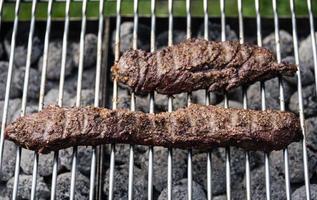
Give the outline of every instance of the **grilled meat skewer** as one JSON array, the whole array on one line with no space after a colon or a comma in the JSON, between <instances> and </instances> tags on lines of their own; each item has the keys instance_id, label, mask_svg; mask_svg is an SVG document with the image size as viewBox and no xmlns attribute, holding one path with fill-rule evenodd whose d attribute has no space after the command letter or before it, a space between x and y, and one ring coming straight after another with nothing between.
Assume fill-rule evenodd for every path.
<instances>
[{"instance_id":1,"label":"grilled meat skewer","mask_svg":"<svg viewBox=\"0 0 317 200\"><path fill-rule=\"evenodd\" d=\"M210 91L228 91L239 86L252 84L254 82L269 79L280 75L293 76L297 70L297 66L293 64L283 63L277 63L275 57L269 50L249 44L240 44L239 41L228 41L222 42L208 41L201 39L189 39L179 44L162 49L152 53L146 52L142 50L130 50L124 53L116 64L112 68L113 78L118 80L119 83L129 88L135 93L144 94L156 91L156 92L170 95L185 92L190 92L200 89L207 89Z\"/></svg>"},{"instance_id":2,"label":"grilled meat skewer","mask_svg":"<svg viewBox=\"0 0 317 200\"><path fill-rule=\"evenodd\" d=\"M266 152L283 149L293 142L302 139L299 121L295 114L287 112L269 110L265 111L261 111L237 109L226 109L214 106L206 106L193 104L186 108L180 109L173 112L167 112L156 114L151 114L139 112L133 112L126 110L112 110L104 108L84 107L66 107L50 106L38 113L32 114L19 118L14 122L8 125L5 131L5 138L13 141L22 147L42 153L47 153L61 149L79 145L97 145L109 143L122 143L142 145L159 146L179 148L194 148L203 150L207 150L216 147L236 146L249 150L258 150Z\"/></svg>"}]
</instances>

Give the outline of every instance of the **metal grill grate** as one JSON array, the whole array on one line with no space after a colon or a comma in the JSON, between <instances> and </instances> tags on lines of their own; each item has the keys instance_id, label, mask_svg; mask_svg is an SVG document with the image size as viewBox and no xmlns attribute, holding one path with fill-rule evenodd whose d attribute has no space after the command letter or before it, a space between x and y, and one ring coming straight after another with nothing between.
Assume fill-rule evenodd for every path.
<instances>
[{"instance_id":1,"label":"metal grill grate","mask_svg":"<svg viewBox=\"0 0 317 200\"><path fill-rule=\"evenodd\" d=\"M4 130L6 125L9 103L10 89L14 67L14 59L17 36L21 0L15 0L15 16L13 24L8 74L4 103L1 129L0 152L0 166L2 162L4 142ZM95 97L94 106L100 106L101 80L102 51L104 23L104 1L100 0L99 5L99 18L95 86ZM48 0L46 27L44 45L43 62L38 109L41 110L44 104L47 62L49 55L48 51L51 32L53 0ZM29 75L31 64L32 43L35 27L35 16L38 0L32 0L32 14L28 36L27 57L21 109L21 116L26 114ZM70 6L71 0L66 0L62 52L61 69L59 84L58 105L63 106L63 96L70 20ZM101 185L99 179L102 173L101 162L98 152L102 152L102 147L94 147L92 153L90 177L90 184L89 199L101 198ZM83 0L80 38L80 48L76 100L76 106L80 106L84 60L84 53L85 45L87 0ZM279 19L276 0L272 0L277 61L281 63L281 51L279 31ZM121 0L117 0L116 14L115 51L115 61L119 60L120 52ZM294 0L289 0L291 12L293 42L295 61L299 65L298 43ZM228 200L235 196L231 192L231 156L230 148L226 148L225 152L226 166L226 194ZM315 70L317 72L317 55L314 22L312 11L311 0L307 0ZM148 163L148 186L147 195L148 199L153 199L153 165L154 155L153 147L149 147ZM156 49L156 0L151 0L151 31L150 48L152 52ZM133 199L134 172L134 146L130 146L129 157L129 168L128 195L129 199ZM111 144L109 186L109 200L114 198L115 144ZM22 149L17 147L12 198L17 199ZM173 167L173 149L168 149L167 187L169 200L173 197L172 191L173 183L172 171ZM73 147L70 192L70 199L75 199L75 188L77 161L77 147ZM211 152L206 154L207 164L206 178L207 182L207 199L212 200L212 159ZM306 199L310 199L310 192L307 151L304 136L303 143L303 158L306 193ZM288 157L288 149L283 150L285 177L286 198L291 200L291 193ZM192 199L193 178L192 171L195 166L192 165L192 151L188 150L187 176L188 184L188 199ZM251 187L250 156L249 152L245 152L246 195L247 199L251 199ZM264 154L265 160L265 172L266 198L271 200L271 190L275 190L270 185L270 163L269 154ZM55 151L51 187L51 199L55 199L56 193L59 153ZM168 0L168 45L173 45L173 0ZM133 49L137 48L139 17L138 13L139 1L134 0ZM262 46L262 35L260 9L260 0L255 0L257 39L258 46ZM238 4L239 37L240 43L244 42L243 4L242 0L237 0ZM36 189L39 155L35 153L34 160L31 199L37 199ZM302 94L301 75L298 70L298 86L300 119L303 132L305 136ZM226 41L225 27L226 23L225 0L220 0L221 40ZM186 24L187 38L191 38L191 0L186 0ZM208 40L208 0L202 0L204 17L204 38ZM279 77L280 101L280 109L285 111L284 90L283 83ZM118 95L118 84L114 79L113 86L113 109L117 109ZM261 82L262 109L266 110L265 93L265 85ZM154 113L154 107L155 103L154 94L150 94L150 113ZM247 109L248 105L246 91L244 87L243 92L243 108ZM173 97L167 97L169 113L173 110ZM131 110L135 110L136 101L134 93L131 97ZM225 107L231 107L228 98L225 94ZM208 105L210 101L208 91L204 102ZM0 0L0 11L2 14L4 1ZM191 94L187 94L188 105L191 103ZM315 81L317 86L317 77Z\"/></svg>"}]
</instances>

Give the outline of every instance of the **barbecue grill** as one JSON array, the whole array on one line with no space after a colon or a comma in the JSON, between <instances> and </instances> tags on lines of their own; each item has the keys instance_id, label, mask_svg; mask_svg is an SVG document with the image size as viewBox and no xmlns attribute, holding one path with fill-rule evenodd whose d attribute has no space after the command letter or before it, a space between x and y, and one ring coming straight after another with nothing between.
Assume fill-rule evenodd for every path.
<instances>
[{"instance_id":1,"label":"barbecue grill","mask_svg":"<svg viewBox=\"0 0 317 200\"><path fill-rule=\"evenodd\" d=\"M112 89L112 109L117 109L118 99L118 83L113 80L113 89L110 88L112 84L109 80L109 65L107 68L108 53L108 49L111 45L108 40L111 27L115 28L114 62L120 58L120 26L122 22L121 9L121 0L116 0L116 18L104 17L105 1L99 0L99 16L94 25L98 24L97 35L97 54L95 68L94 106L106 106L110 98ZM63 99L67 56L70 34L74 34L70 26L72 22L70 18L70 10L71 0L57 3L65 4L65 17L63 21L64 27L54 30L50 27L55 23L52 19L53 0L47 0L47 18L42 24L44 34L43 62L38 103L38 110L43 109L45 92L47 88L46 82L47 61L50 54L48 50L52 34L63 30L62 51L59 80L54 82L59 87L58 100L58 105L63 106ZM15 69L14 64L15 46L19 39L17 35L19 23L19 10L23 1L19 0L8 2L0 0L0 12L2 13L5 4L15 4L15 11L10 48L9 63L5 94L1 129L0 152L0 166L2 162L4 145L4 131L7 121L8 112L10 104L10 90ZM91 158L89 193L89 199L100 199L104 197L102 193L104 169L103 170L104 147L93 147ZM204 38L208 40L208 22L209 18L208 9L220 9L221 37L222 42L226 40L226 23L225 0L220 0L220 7L208 7L208 0L202 0L203 6L203 18L197 19L192 19L191 12L191 5L194 1L186 0L186 18L177 20L186 20L186 38L192 37L192 20L202 20L204 25ZM29 22L30 26L28 34L26 67L24 81L21 109L21 116L25 115L28 101L28 93L29 75L32 63L31 62L33 40L36 29L36 18L37 6L40 2L33 0L32 4L31 17ZM84 71L84 63L85 35L87 31L87 0L81 0L82 16L78 26L80 30L79 41L79 55L76 96L75 106L81 106L82 79ZM274 28L277 61L281 63L281 47L279 31L280 27L276 0L272 0L273 18L273 24L265 24ZM114 199L115 181L114 177L115 171L116 144L106 145L110 147L110 154L108 199ZM295 62L299 65L299 60L297 28L297 21L295 13L294 0L288 0L291 12L291 19L287 20L291 22ZM153 165L155 157L154 147L149 147L148 156L148 169L147 192L147 199L154 199L153 179L154 173ZM236 152L232 152L226 147L225 152L226 195L227 199L232 199L235 195L231 190L232 185L231 166L231 156ZM157 21L165 21L166 19L156 19L156 0L151 0L150 35L150 50L154 51L156 46ZM128 185L128 199L138 198L133 194L134 180L134 146L131 144L129 152ZM70 188L69 199L75 199L76 177L78 162L78 147L73 147ZM315 72L317 69L317 55L314 22L311 1L307 0L309 19L305 19L308 23L312 40ZM173 198L173 178L172 174L173 164L173 149L168 149L167 168L167 195L169 200ZM192 172L195 167L192 163L193 150L188 150L187 163L187 190L188 200L193 198L193 176ZM308 161L305 137L302 142L303 146L302 156L304 172L306 199L310 199L310 180L308 168ZM17 199L19 182L22 149L17 147L14 177L14 181L12 193L12 199ZM206 154L207 165L206 178L207 183L206 190L208 200L213 199L212 186L213 173L212 168L212 151ZM271 200L271 191L276 188L271 187L270 168L275 163L270 163L270 154L264 154L266 198ZM255 18L256 36L257 45L262 46L262 32L265 31L261 25L260 0L254 0L256 14ZM59 152L55 152L50 189L50 199L56 199L56 193L59 159ZM138 48L139 0L134 0L133 15L133 49ZM292 190L290 182L289 169L288 149L283 150L286 199L291 199ZM168 46L173 44L174 19L173 12L173 0L168 0L168 14L167 18L168 40ZM245 152L245 177L246 198L251 199L251 185L250 152ZM37 193L38 165L41 155L34 153L33 175L30 199L37 199ZM298 81L297 87L298 91L299 113L303 134L305 136L301 75L299 71L297 71ZM245 42L244 20L242 0L237 0L238 10L238 26L240 43ZM285 110L283 79L279 78L280 102L280 109ZM262 110L266 110L265 85L261 83ZM150 94L149 111L154 114L155 103L154 94ZM169 112L173 111L173 97L166 97ZM244 87L243 92L243 108L247 109L248 105L246 91ZM131 110L136 110L136 97L132 92L131 97ZM230 107L230 102L227 94L224 94L224 107ZM209 95L206 90L205 105L210 103ZM191 104L191 94L187 94L187 103ZM317 86L317 77L314 82Z\"/></svg>"}]
</instances>

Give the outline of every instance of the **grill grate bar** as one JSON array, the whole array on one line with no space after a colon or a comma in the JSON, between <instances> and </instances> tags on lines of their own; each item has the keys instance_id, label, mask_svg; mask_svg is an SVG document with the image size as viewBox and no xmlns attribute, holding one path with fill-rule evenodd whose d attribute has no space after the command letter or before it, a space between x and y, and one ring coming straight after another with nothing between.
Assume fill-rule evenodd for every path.
<instances>
[{"instance_id":1,"label":"grill grate bar","mask_svg":"<svg viewBox=\"0 0 317 200\"><path fill-rule=\"evenodd\" d=\"M45 89L46 71L47 67L48 51L49 40L51 24L51 16L52 6L53 0L48 1L47 20L45 36L43 57L43 64L41 76L40 90L39 101L39 111L42 110L44 99ZM34 153L34 159L32 177L31 199L35 199L36 197L36 193L37 175L38 165L39 155L36 153Z\"/></svg>"},{"instance_id":2,"label":"grill grate bar","mask_svg":"<svg viewBox=\"0 0 317 200\"><path fill-rule=\"evenodd\" d=\"M67 0L66 2L65 13L65 20L63 36L62 53L61 65L60 80L59 85L58 104L60 106L62 106L63 102L63 98L65 74L66 63L67 55L67 47L68 39L69 25L70 15L69 17L70 10L70 6L71 0ZM58 161L58 152L57 150L54 154L53 173L52 177L51 194L51 200L55 200L56 185L57 181Z\"/></svg>"},{"instance_id":3,"label":"grill grate bar","mask_svg":"<svg viewBox=\"0 0 317 200\"><path fill-rule=\"evenodd\" d=\"M192 160L192 149L190 149L188 150L187 161L187 179L188 183L187 187L188 193L188 200L191 200L192 198ZM186 35L187 39L190 39L192 34L191 33L191 0L186 0L186 14L187 18L186 23L187 21L186 28ZM187 105L189 106L191 103L191 93L188 93L187 96Z\"/></svg>"},{"instance_id":4,"label":"grill grate bar","mask_svg":"<svg viewBox=\"0 0 317 200\"><path fill-rule=\"evenodd\" d=\"M116 63L119 59L120 53L120 34L121 14L121 0L117 0L116 17L116 21L115 50L115 61ZM110 147L110 154L109 179L109 192L108 199L111 200L113 199L113 193L114 175L115 155L115 144L111 144ZM112 108L113 110L117 109L118 97L118 83L117 79L113 79L113 87L112 104Z\"/></svg>"},{"instance_id":5,"label":"grill grate bar","mask_svg":"<svg viewBox=\"0 0 317 200\"><path fill-rule=\"evenodd\" d=\"M9 63L6 85L5 96L3 110L2 120L1 124L0 151L0 168L2 167L2 163L4 144L4 131L6 123L8 111L8 105L9 101L10 89L12 79L13 63L12 61L11 64ZM13 41L13 35L15 38L16 30L17 32L18 21L18 17L19 7L20 1L16 1L15 12L15 18L13 27L12 37L11 41ZM0 27L1 25L2 20L3 4L4 0L1 0L0 3ZM11 53L13 52L14 54L14 49L12 46L12 42L11 44L10 55L12 55Z\"/></svg>"},{"instance_id":6,"label":"grill grate bar","mask_svg":"<svg viewBox=\"0 0 317 200\"><path fill-rule=\"evenodd\" d=\"M148 162L148 200L152 200L153 198L153 160L154 156L153 147L149 147ZM151 0L151 29L150 46L151 52L154 52L156 49L156 45L155 43L156 39L155 35L156 29L156 0ZM150 113L154 113L155 100L154 99L154 93L151 93L150 96L150 106L149 111Z\"/></svg>"},{"instance_id":7,"label":"grill grate bar","mask_svg":"<svg viewBox=\"0 0 317 200\"><path fill-rule=\"evenodd\" d=\"M245 154L245 166L246 192L246 196L247 200L250 200L251 198L251 183L250 164L250 155L248 151L246 151ZM238 0L238 12L239 30L239 40L242 45L244 42L244 33L243 14L243 2L242 0ZM247 95L247 91L245 87L244 86L242 91L243 101L243 108L246 109L248 108Z\"/></svg>"},{"instance_id":8,"label":"grill grate bar","mask_svg":"<svg viewBox=\"0 0 317 200\"><path fill-rule=\"evenodd\" d=\"M80 38L80 46L79 57L78 76L77 85L76 98L76 102L75 106L78 107L80 106L81 96L82 83L82 79L84 60L84 52L85 44L84 39L85 41L86 23L86 18L87 0L83 0L82 3L82 20ZM77 161L78 149L76 145L75 147L73 147L72 161L71 174L70 195L70 200L76 199L75 198L75 189Z\"/></svg>"},{"instance_id":9,"label":"grill grate bar","mask_svg":"<svg viewBox=\"0 0 317 200\"><path fill-rule=\"evenodd\" d=\"M133 190L134 172L134 145L130 145L129 156L129 166L128 193L128 199L131 200L133 199ZM133 49L137 49L138 31L138 8L139 2L138 0L134 0L134 6L133 13L134 11L133 30L133 41L132 43ZM135 95L132 91L131 96L131 106L130 110L133 111L135 111Z\"/></svg>"},{"instance_id":10,"label":"grill grate bar","mask_svg":"<svg viewBox=\"0 0 317 200\"><path fill-rule=\"evenodd\" d=\"M231 198L231 169L230 162L231 158L230 151L230 147L226 147L225 150L225 154L226 162L225 160L226 166L226 195L228 200L232 199ZM226 15L225 14L225 0L220 0L220 4L221 22L221 41L225 41L226 39L226 35L225 28L226 24L225 19ZM229 107L229 102L228 98L227 93L225 93L224 98L224 107L227 108Z\"/></svg>"},{"instance_id":11,"label":"grill grate bar","mask_svg":"<svg viewBox=\"0 0 317 200\"><path fill-rule=\"evenodd\" d=\"M26 107L27 95L28 89L29 75L31 64L31 57L33 45L32 39L33 40L35 25L35 14L37 2L37 0L33 0L32 2L32 6L30 28L28 40L27 54L26 65L24 81L23 91L21 109L21 116L24 116L26 112ZM31 198L32 200L36 198L36 191L37 171L38 157L37 153L34 153L34 163L32 179L31 194ZM21 151L20 149L17 150Z\"/></svg>"},{"instance_id":12,"label":"grill grate bar","mask_svg":"<svg viewBox=\"0 0 317 200\"><path fill-rule=\"evenodd\" d=\"M277 60L280 64L281 60L281 50L280 43L279 28L278 13L276 4L276 0L273 0L273 8L274 20L275 32L276 52L277 56ZM283 150L285 176L286 196L288 200L291 199L291 193L290 182L289 171L288 154L288 150L287 148ZM280 101L280 109L281 111L285 111L284 89L282 79L283 78L279 77Z\"/></svg>"},{"instance_id":13,"label":"grill grate bar","mask_svg":"<svg viewBox=\"0 0 317 200\"><path fill-rule=\"evenodd\" d=\"M260 4L259 0L255 0L256 15L257 27L257 45L260 47L262 47L262 38L261 19L260 8ZM266 192L266 196L267 200L269 200L271 196L270 193L270 180L269 155L270 154L266 153L264 154L265 164L265 180ZM264 81L261 81L260 83L261 97L261 106L262 110L264 110L266 109L265 90L265 85Z\"/></svg>"},{"instance_id":14,"label":"grill grate bar","mask_svg":"<svg viewBox=\"0 0 317 200\"><path fill-rule=\"evenodd\" d=\"M172 200L172 178L173 174L172 173L173 163L172 156L173 152L172 148L168 148L168 165L167 182L167 186L168 200ZM168 46L174 45L173 44L173 0L168 0L168 19L169 17L168 24ZM169 96L168 99L168 112L172 112L173 108L173 100L171 96Z\"/></svg>"},{"instance_id":15,"label":"grill grate bar","mask_svg":"<svg viewBox=\"0 0 317 200\"><path fill-rule=\"evenodd\" d=\"M98 31L97 46L97 50L96 71L95 92L94 106L97 107L99 106L100 82L101 74L102 52L102 45L103 41L102 39L103 35L104 17L104 13L103 15L104 9L104 0L100 0L99 5L99 20ZM98 147L93 147L91 160L90 177L90 184L89 189L90 187L89 194L89 200L93 200L94 198L95 185L96 171L96 151ZM98 198L102 198L99 195Z\"/></svg>"},{"instance_id":16,"label":"grill grate bar","mask_svg":"<svg viewBox=\"0 0 317 200\"><path fill-rule=\"evenodd\" d=\"M207 198L208 200L212 200L212 151L209 151L207 154ZM208 6L208 0L203 0L204 19L204 39L207 40L209 39L209 25ZM206 88L205 95L205 104L208 105L210 104L210 94Z\"/></svg>"},{"instance_id":17,"label":"grill grate bar","mask_svg":"<svg viewBox=\"0 0 317 200\"><path fill-rule=\"evenodd\" d=\"M309 175L308 162L306 144L306 135L304 123L303 102L302 93L301 74L299 60L298 43L298 39L296 21L296 16L294 2L293 0L290 0L290 4L292 23L293 44L294 48L295 63L299 66L299 70L297 71L298 83L298 89L299 109L299 113L303 136L303 152L304 174L305 180L306 200L310 200L310 184ZM310 26L310 28L312 35L312 44L314 51L313 49L314 61L315 71L316 73L317 63L317 59L316 52L314 26ZM309 17L310 21L310 25L314 25L313 18L311 10L311 6L312 5L308 5ZM306 1L310 4L312 2L308 1Z\"/></svg>"},{"instance_id":18,"label":"grill grate bar","mask_svg":"<svg viewBox=\"0 0 317 200\"><path fill-rule=\"evenodd\" d=\"M4 108L2 126L1 131L1 136L4 140L4 131L6 120L8 110L8 106L10 93L10 88L12 79L12 75L14 66L15 46L16 42L16 38L18 27L19 16L20 4L20 0L16 1L15 9L15 13L11 43L10 53L8 75L7 80L5 97ZM12 198L15 199L17 198L18 183L19 179L20 168L21 152L21 148L17 146L16 155L16 159L14 175L14 183L13 187ZM2 146L1 151L3 150ZM3 144L3 140L1 143Z\"/></svg>"},{"instance_id":19,"label":"grill grate bar","mask_svg":"<svg viewBox=\"0 0 317 200\"><path fill-rule=\"evenodd\" d=\"M121 14L121 0L117 0L116 9L116 22L115 41L115 61L116 63L119 59L120 53L120 34ZM108 199L111 200L113 199L113 194L114 176L115 156L115 144L111 144L110 147L110 154L109 179L109 192ZM113 81L113 93L112 108L113 110L117 109L118 93L118 86L117 81L115 78Z\"/></svg>"}]
</instances>

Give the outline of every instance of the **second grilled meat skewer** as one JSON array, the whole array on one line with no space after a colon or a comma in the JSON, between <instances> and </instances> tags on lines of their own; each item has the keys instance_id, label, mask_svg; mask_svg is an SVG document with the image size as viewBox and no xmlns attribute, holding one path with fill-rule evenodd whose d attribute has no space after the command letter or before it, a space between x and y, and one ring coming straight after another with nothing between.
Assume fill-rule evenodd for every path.
<instances>
[{"instance_id":1,"label":"second grilled meat skewer","mask_svg":"<svg viewBox=\"0 0 317 200\"><path fill-rule=\"evenodd\" d=\"M97 145L109 143L122 143L142 145L159 146L179 148L192 148L205 150L217 147L235 146L250 150L270 151L283 149L292 142L300 140L302 136L300 129L300 124L298 118L292 113L272 110L262 111L235 109L226 109L214 106L206 106L193 104L187 108L182 109L172 112L167 112L156 114L150 114L139 112L133 112L126 110L112 110L104 108L82 107L70 108L54 106L50 106L37 113L28 115L20 118L7 126L5 133L5 138L11 140L19 145L28 149L43 153L47 153L53 151L79 145Z\"/></svg>"},{"instance_id":2,"label":"second grilled meat skewer","mask_svg":"<svg viewBox=\"0 0 317 200\"><path fill-rule=\"evenodd\" d=\"M257 81L266 80L280 75L293 76L297 70L297 66L293 64L283 63L277 63L273 54L268 50L264 48L249 44L240 44L239 41L228 41L222 42L208 41L201 39L189 39L179 44L162 49L152 53L146 52L142 50L130 50L124 53L116 64L112 68L114 78L123 85L131 89L134 93L144 94L156 91L156 92L170 95L185 92L190 92L200 89L207 89L210 91L227 91L242 85L249 85Z\"/></svg>"}]
</instances>

